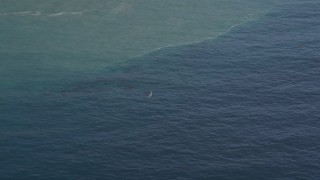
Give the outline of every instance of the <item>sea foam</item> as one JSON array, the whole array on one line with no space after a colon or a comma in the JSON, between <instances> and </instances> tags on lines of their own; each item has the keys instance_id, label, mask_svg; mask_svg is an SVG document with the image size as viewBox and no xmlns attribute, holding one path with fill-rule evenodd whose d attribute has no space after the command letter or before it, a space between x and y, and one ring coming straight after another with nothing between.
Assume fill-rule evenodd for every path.
<instances>
[{"instance_id":1,"label":"sea foam","mask_svg":"<svg viewBox=\"0 0 320 180\"><path fill-rule=\"evenodd\" d=\"M17 11L19 12L14 12L0 13L0 16L40 16L40 15L52 17L66 15L81 15L85 13L85 11L73 11L69 12L63 11L55 13L43 13L39 11Z\"/></svg>"},{"instance_id":2,"label":"sea foam","mask_svg":"<svg viewBox=\"0 0 320 180\"><path fill-rule=\"evenodd\" d=\"M39 11L23 11L19 12L15 12L5 13L1 13L0 16L11 16L9 15L14 16L37 16L41 14L41 12Z\"/></svg>"}]
</instances>

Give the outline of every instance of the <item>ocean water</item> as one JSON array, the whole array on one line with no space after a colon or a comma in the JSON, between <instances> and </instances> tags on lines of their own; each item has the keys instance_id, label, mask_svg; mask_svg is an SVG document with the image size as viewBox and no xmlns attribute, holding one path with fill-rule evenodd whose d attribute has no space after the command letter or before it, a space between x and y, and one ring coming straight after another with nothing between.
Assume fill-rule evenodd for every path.
<instances>
[{"instance_id":1,"label":"ocean water","mask_svg":"<svg viewBox=\"0 0 320 180\"><path fill-rule=\"evenodd\" d=\"M320 2L312 0L302 2L291 0L278 2L246 1L162 1L97 1L38 1L18 2L1 0L0 17L0 83L0 179L244 179L320 179L320 144L318 140L320 133L320 63ZM152 91L154 96L147 98L147 92Z\"/></svg>"},{"instance_id":2,"label":"ocean water","mask_svg":"<svg viewBox=\"0 0 320 180\"><path fill-rule=\"evenodd\" d=\"M31 0L23 2L19 0L2 0L0 10L0 24L2 28L0 36L1 82L0 90L10 92L42 91L46 89L52 90L51 84L59 84L63 86L71 82L94 76L116 65L159 48L190 43L216 37L218 35L227 31L234 26L253 19L260 16L271 9L275 3L256 0L229 1L215 0L204 0L200 3L194 0L86 0L52 0L48 1L36 0Z\"/></svg>"}]
</instances>

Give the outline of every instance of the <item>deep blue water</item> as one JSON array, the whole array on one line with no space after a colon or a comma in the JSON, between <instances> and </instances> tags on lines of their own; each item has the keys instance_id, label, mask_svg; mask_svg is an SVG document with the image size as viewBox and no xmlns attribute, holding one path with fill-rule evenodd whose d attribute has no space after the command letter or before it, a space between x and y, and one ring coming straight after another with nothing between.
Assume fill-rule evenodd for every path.
<instances>
[{"instance_id":1,"label":"deep blue water","mask_svg":"<svg viewBox=\"0 0 320 180\"><path fill-rule=\"evenodd\" d=\"M2 179L156 179L291 179L320 179L320 65L320 3L302 3L281 6L261 18L238 27L214 40L183 46L165 48L135 59L106 71L98 77L90 77L62 88L37 94L1 96L0 107L0 175ZM149 90L153 90L153 98L147 98L144 93Z\"/></svg>"}]
</instances>

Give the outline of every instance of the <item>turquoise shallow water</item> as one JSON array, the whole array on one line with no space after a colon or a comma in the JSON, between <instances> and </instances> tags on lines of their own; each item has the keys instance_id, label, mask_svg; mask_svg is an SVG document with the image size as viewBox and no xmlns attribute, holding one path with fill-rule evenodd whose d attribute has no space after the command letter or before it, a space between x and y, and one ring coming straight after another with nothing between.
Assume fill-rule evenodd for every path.
<instances>
[{"instance_id":1,"label":"turquoise shallow water","mask_svg":"<svg viewBox=\"0 0 320 180\"><path fill-rule=\"evenodd\" d=\"M79 59L101 60L97 53L79 52L74 55L70 49L63 51L22 53L28 63L21 61L20 49L12 52L3 52L0 56L23 63L1 66L2 70L2 86L7 83L0 97L0 178L5 179L35 179L39 178L60 179L228 179L319 179L320 159L319 129L320 109L319 58L320 23L319 2L313 1L296 3L292 1L278 6L259 18L236 27L215 39L179 46L168 47L140 56L108 65L102 70L98 70L92 66L85 71L81 68L74 71L68 71L71 65ZM24 78L39 79L31 88L27 84L15 85L21 79L17 77L15 83L7 81L9 74L21 73ZM53 59L68 60L66 69L59 63L49 66L45 64L36 64L42 59ZM145 98L148 90L153 90L153 97ZM43 71L46 76L38 76L34 69ZM60 78L64 83L56 81Z\"/></svg>"},{"instance_id":2,"label":"turquoise shallow water","mask_svg":"<svg viewBox=\"0 0 320 180\"><path fill-rule=\"evenodd\" d=\"M106 1L96 0L90 1L86 0L76 1L45 1L35 0L24 2L10 0L1 2L0 15L0 24L2 28L0 36L0 55L1 61L0 68L1 82L0 91L34 91L53 88L49 85L59 83L63 86L71 82L97 74L119 63L127 61L134 57L139 56L159 48L200 41L216 36L227 31L232 27L262 15L275 5L271 2L265 3L261 1L238 1L204 0L200 3L193 0L176 1L168 0L163 1L155 0L110 0Z\"/></svg>"}]
</instances>

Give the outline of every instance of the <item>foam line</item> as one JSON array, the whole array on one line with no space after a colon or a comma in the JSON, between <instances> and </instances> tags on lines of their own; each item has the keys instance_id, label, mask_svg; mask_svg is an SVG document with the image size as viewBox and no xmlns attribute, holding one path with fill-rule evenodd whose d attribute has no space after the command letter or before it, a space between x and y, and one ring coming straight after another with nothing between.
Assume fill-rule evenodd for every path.
<instances>
[{"instance_id":1,"label":"foam line","mask_svg":"<svg viewBox=\"0 0 320 180\"><path fill-rule=\"evenodd\" d=\"M58 13L49 14L46 16L60 16L66 13L64 12L60 12Z\"/></svg>"},{"instance_id":2,"label":"foam line","mask_svg":"<svg viewBox=\"0 0 320 180\"><path fill-rule=\"evenodd\" d=\"M27 15L32 16L37 16L41 14L39 11L22 11L20 12L5 13L0 14L2 16L11 16L9 15L18 16L29 16Z\"/></svg>"},{"instance_id":3,"label":"foam line","mask_svg":"<svg viewBox=\"0 0 320 180\"><path fill-rule=\"evenodd\" d=\"M42 15L52 17L66 15L81 15L86 11L73 11L69 12L63 11L57 13L47 14L44 13L44 14L39 11L22 11L20 12L16 12L4 13L0 13L0 16L38 16Z\"/></svg>"}]
</instances>

